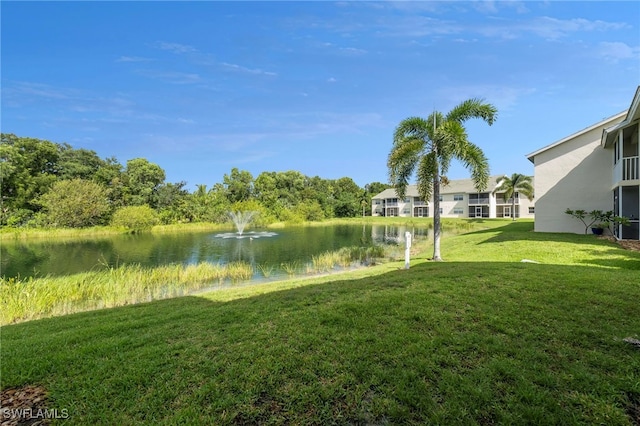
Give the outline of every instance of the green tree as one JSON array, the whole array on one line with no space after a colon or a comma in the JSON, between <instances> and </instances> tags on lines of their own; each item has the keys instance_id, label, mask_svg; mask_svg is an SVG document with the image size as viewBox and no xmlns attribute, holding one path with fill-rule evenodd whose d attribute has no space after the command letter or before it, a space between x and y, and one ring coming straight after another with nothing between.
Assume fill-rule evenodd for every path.
<instances>
[{"instance_id":1,"label":"green tree","mask_svg":"<svg viewBox=\"0 0 640 426\"><path fill-rule=\"evenodd\" d=\"M320 205L324 213L324 218L330 218L335 217L334 206L335 201L333 191L333 186L331 181L323 179L318 176L305 179L305 188L303 194L303 199L308 200L316 200Z\"/></svg>"},{"instance_id":2,"label":"green tree","mask_svg":"<svg viewBox=\"0 0 640 426\"><path fill-rule=\"evenodd\" d=\"M75 149L66 143L58 146L59 150L59 155L57 169L57 174L59 179L66 180L77 178L87 180L92 180L99 169L105 165L104 160L100 159L95 151L84 149Z\"/></svg>"},{"instance_id":3,"label":"green tree","mask_svg":"<svg viewBox=\"0 0 640 426\"><path fill-rule=\"evenodd\" d=\"M225 194L230 203L234 203L249 200L253 193L253 177L249 171L241 171L237 168L232 168L230 175L225 174L223 178L223 185L225 189Z\"/></svg>"},{"instance_id":4,"label":"green tree","mask_svg":"<svg viewBox=\"0 0 640 426\"><path fill-rule=\"evenodd\" d=\"M344 177L334 181L332 186L334 194L334 213L336 217L354 217L358 215L361 209L361 200L362 190L350 177Z\"/></svg>"},{"instance_id":5,"label":"green tree","mask_svg":"<svg viewBox=\"0 0 640 426\"><path fill-rule=\"evenodd\" d=\"M371 197L378 194L391 187L391 185L379 182L371 182L373 183L366 184L364 188L365 190Z\"/></svg>"},{"instance_id":6,"label":"green tree","mask_svg":"<svg viewBox=\"0 0 640 426\"><path fill-rule=\"evenodd\" d=\"M10 134L2 133L0 143L0 163L1 195L2 207L11 210L19 210L23 209L35 212L40 210L41 206L35 201L39 196L47 192L56 179L58 168L59 150L57 145L48 141L31 138L20 137Z\"/></svg>"},{"instance_id":7,"label":"green tree","mask_svg":"<svg viewBox=\"0 0 640 426\"><path fill-rule=\"evenodd\" d=\"M227 212L230 210L230 204L226 197L224 190L221 184L217 184L208 191L206 184L198 184L195 190L187 199L187 212L190 220L196 222L207 222L222 223L228 220Z\"/></svg>"},{"instance_id":8,"label":"green tree","mask_svg":"<svg viewBox=\"0 0 640 426\"><path fill-rule=\"evenodd\" d=\"M501 184L493 192L504 192L504 199L511 199L512 203L511 214L514 221L516 220L515 209L515 193L523 195L530 201L532 201L534 197L534 189L532 185L532 177L517 173L513 173L511 177L506 176L497 178L496 183Z\"/></svg>"},{"instance_id":9,"label":"green tree","mask_svg":"<svg viewBox=\"0 0 640 426\"><path fill-rule=\"evenodd\" d=\"M48 220L53 226L66 227L81 227L92 226L101 223L110 209L105 188L95 182L81 179L57 181L48 192L40 197L39 201L45 209Z\"/></svg>"},{"instance_id":10,"label":"green tree","mask_svg":"<svg viewBox=\"0 0 640 426\"><path fill-rule=\"evenodd\" d=\"M129 206L118 209L114 214L111 221L112 226L127 228L132 233L140 232L151 228L158 223L158 217L156 212L149 205L140 205L138 206Z\"/></svg>"},{"instance_id":11,"label":"green tree","mask_svg":"<svg viewBox=\"0 0 640 426\"><path fill-rule=\"evenodd\" d=\"M320 204L317 200L307 200L299 203L294 209L294 214L302 218L307 221L320 221L325 218L323 209Z\"/></svg>"},{"instance_id":12,"label":"green tree","mask_svg":"<svg viewBox=\"0 0 640 426\"><path fill-rule=\"evenodd\" d=\"M433 194L434 206L434 249L433 260L441 261L440 246L441 229L439 205L440 185L444 182L452 160L457 158L471 173L476 189L480 192L487 187L489 175L489 165L483 151L476 145L469 141L463 123L472 118L479 118L492 125L497 116L496 108L480 99L470 99L462 102L445 115L435 110L428 118L412 117L401 121L394 133L393 147L388 157L388 165L390 180L400 198L404 198L409 180L415 171L417 178L419 195L428 201Z\"/></svg>"},{"instance_id":13,"label":"green tree","mask_svg":"<svg viewBox=\"0 0 640 426\"><path fill-rule=\"evenodd\" d=\"M257 200L266 206L274 206L278 200L279 194L276 184L276 172L261 172L254 181L254 194Z\"/></svg>"},{"instance_id":14,"label":"green tree","mask_svg":"<svg viewBox=\"0 0 640 426\"><path fill-rule=\"evenodd\" d=\"M187 220L186 206L189 193L185 188L186 184L185 180L178 183L162 183L157 189L157 210L159 211L160 217L163 223L170 223L181 222Z\"/></svg>"},{"instance_id":15,"label":"green tree","mask_svg":"<svg viewBox=\"0 0 640 426\"><path fill-rule=\"evenodd\" d=\"M159 186L165 181L165 171L159 166L143 158L138 158L127 161L125 173L127 186L129 194L128 204L133 205L148 205L154 208L157 204L157 193Z\"/></svg>"},{"instance_id":16,"label":"green tree","mask_svg":"<svg viewBox=\"0 0 640 426\"><path fill-rule=\"evenodd\" d=\"M128 200L130 191L126 184L126 180L123 167L115 157L110 157L106 159L93 176L93 180L99 183L107 188L107 192L112 208L116 209L125 205Z\"/></svg>"}]
</instances>

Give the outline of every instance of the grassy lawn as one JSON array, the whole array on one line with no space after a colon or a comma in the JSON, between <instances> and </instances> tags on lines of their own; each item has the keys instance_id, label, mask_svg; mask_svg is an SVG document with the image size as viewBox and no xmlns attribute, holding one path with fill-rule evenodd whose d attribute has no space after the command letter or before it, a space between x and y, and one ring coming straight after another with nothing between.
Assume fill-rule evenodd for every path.
<instances>
[{"instance_id":1,"label":"grassy lawn","mask_svg":"<svg viewBox=\"0 0 640 426\"><path fill-rule=\"evenodd\" d=\"M403 262L387 264L345 275L260 285L41 320L1 327L1 388L31 384L43 385L50 391L48 408L69 411L68 424L585 424L631 425L640 423L640 351L621 340L627 337L640 338L640 253L624 251L615 244L592 236L532 233L532 222L502 222L490 223L491 228L442 239L444 263L427 262L428 251L414 259L410 270L401 269ZM540 263L523 263L523 258Z\"/></svg>"}]
</instances>

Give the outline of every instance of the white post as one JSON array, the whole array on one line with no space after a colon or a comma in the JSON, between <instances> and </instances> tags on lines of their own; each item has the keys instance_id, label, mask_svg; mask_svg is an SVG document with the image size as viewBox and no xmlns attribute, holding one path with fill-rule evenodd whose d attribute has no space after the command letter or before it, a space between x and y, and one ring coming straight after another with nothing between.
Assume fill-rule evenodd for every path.
<instances>
[{"instance_id":1,"label":"white post","mask_svg":"<svg viewBox=\"0 0 640 426\"><path fill-rule=\"evenodd\" d=\"M410 256L411 240L412 236L410 232L408 231L406 232L405 233L405 269L409 269L410 267Z\"/></svg>"}]
</instances>

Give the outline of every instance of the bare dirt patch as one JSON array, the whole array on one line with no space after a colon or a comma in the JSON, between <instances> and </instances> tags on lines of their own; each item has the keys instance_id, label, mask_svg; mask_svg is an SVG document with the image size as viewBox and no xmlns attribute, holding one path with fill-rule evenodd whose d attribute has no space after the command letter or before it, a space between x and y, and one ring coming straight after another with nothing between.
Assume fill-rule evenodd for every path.
<instances>
[{"instance_id":1,"label":"bare dirt patch","mask_svg":"<svg viewBox=\"0 0 640 426\"><path fill-rule=\"evenodd\" d=\"M635 251L640 251L640 241L638 240L617 240L613 237L609 236L605 236L603 237L599 237L616 243L625 249Z\"/></svg>"},{"instance_id":2,"label":"bare dirt patch","mask_svg":"<svg viewBox=\"0 0 640 426\"><path fill-rule=\"evenodd\" d=\"M0 392L0 421L1 426L20 426L25 425L36 426L47 425L51 423L44 413L46 409L47 395L46 389L41 386L33 385L28 385L18 388L9 388L5 389Z\"/></svg>"}]
</instances>

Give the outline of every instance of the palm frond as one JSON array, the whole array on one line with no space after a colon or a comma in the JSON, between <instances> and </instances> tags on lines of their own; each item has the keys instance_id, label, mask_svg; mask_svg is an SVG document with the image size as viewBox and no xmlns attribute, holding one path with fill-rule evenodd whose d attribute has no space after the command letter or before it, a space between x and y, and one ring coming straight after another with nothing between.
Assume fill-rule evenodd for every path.
<instances>
[{"instance_id":1,"label":"palm frond","mask_svg":"<svg viewBox=\"0 0 640 426\"><path fill-rule=\"evenodd\" d=\"M502 182L493 192L500 192L504 191L505 198L510 198L513 193L517 192L527 197L531 201L534 197L534 189L531 183L532 181L532 177L517 173L513 173L510 177L506 176L498 178L497 183Z\"/></svg>"},{"instance_id":2,"label":"palm frond","mask_svg":"<svg viewBox=\"0 0 640 426\"><path fill-rule=\"evenodd\" d=\"M430 126L429 121L419 117L411 117L404 120L402 120L395 130L394 135L394 145L400 143L409 138L421 139L425 144L431 140L430 131Z\"/></svg>"},{"instance_id":3,"label":"palm frond","mask_svg":"<svg viewBox=\"0 0 640 426\"><path fill-rule=\"evenodd\" d=\"M535 191L532 185L528 182L522 182L517 188L518 192L523 195L527 197L530 202L534 199L534 195Z\"/></svg>"},{"instance_id":4,"label":"palm frond","mask_svg":"<svg viewBox=\"0 0 640 426\"><path fill-rule=\"evenodd\" d=\"M462 102L451 110L446 117L446 121L455 121L461 123L473 118L479 118L492 125L497 118L497 110L493 105L484 102L484 99L478 98L472 98Z\"/></svg>"},{"instance_id":5,"label":"palm frond","mask_svg":"<svg viewBox=\"0 0 640 426\"><path fill-rule=\"evenodd\" d=\"M393 148L388 157L387 165L388 165L390 183L396 188L396 191L400 197L403 197L410 178L414 171L419 161L425 143L421 139L415 138L396 139Z\"/></svg>"},{"instance_id":6,"label":"palm frond","mask_svg":"<svg viewBox=\"0 0 640 426\"><path fill-rule=\"evenodd\" d=\"M461 161L465 167L471 171L472 179L477 190L481 191L485 190L488 184L489 176L489 163L483 151L476 145L467 141L466 145L456 155L457 159Z\"/></svg>"}]
</instances>

